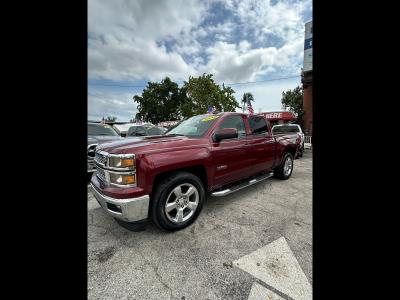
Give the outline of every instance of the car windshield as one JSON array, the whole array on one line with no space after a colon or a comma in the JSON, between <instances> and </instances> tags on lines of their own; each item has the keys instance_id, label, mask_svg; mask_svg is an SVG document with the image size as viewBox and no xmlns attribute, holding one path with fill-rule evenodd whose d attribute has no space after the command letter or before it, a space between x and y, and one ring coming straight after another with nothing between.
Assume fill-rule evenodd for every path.
<instances>
[{"instance_id":1,"label":"car windshield","mask_svg":"<svg viewBox=\"0 0 400 300\"><path fill-rule=\"evenodd\" d=\"M215 122L220 116L218 115L198 115L185 120L180 123L174 128L168 131L165 135L183 135L189 137L202 137L206 132Z\"/></svg>"},{"instance_id":2,"label":"car windshield","mask_svg":"<svg viewBox=\"0 0 400 300\"><path fill-rule=\"evenodd\" d=\"M164 132L161 128L157 127L151 127L146 130L147 135L160 135L164 133Z\"/></svg>"},{"instance_id":3,"label":"car windshield","mask_svg":"<svg viewBox=\"0 0 400 300\"><path fill-rule=\"evenodd\" d=\"M88 124L88 135L95 136L118 136L117 132L110 126L106 124Z\"/></svg>"},{"instance_id":4,"label":"car windshield","mask_svg":"<svg viewBox=\"0 0 400 300\"><path fill-rule=\"evenodd\" d=\"M148 132L149 129L153 127L149 125L143 125L137 126L137 125L135 126L131 126L128 130L127 135L130 136L134 136L139 134L143 136L150 135Z\"/></svg>"},{"instance_id":5,"label":"car windshield","mask_svg":"<svg viewBox=\"0 0 400 300\"><path fill-rule=\"evenodd\" d=\"M285 125L283 126L275 126L272 130L272 131L274 134L285 133L294 133L299 132L299 130L298 126L295 126Z\"/></svg>"}]
</instances>

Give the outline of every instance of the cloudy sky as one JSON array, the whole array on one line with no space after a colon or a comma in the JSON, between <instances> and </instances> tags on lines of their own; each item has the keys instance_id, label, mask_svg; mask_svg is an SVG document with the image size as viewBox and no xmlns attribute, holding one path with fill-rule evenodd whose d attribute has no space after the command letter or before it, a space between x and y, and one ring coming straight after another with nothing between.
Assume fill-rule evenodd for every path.
<instances>
[{"instance_id":1,"label":"cloudy sky","mask_svg":"<svg viewBox=\"0 0 400 300\"><path fill-rule=\"evenodd\" d=\"M166 76L180 84L191 76L198 76L204 73L212 73L217 83L229 85L236 91L235 96L239 102L244 92L252 92L255 99L254 108L255 112L281 110L281 95L283 91L293 88L300 84L300 74L303 61L304 33L304 24L312 19L312 0L179 0L88 0L88 117L92 120L98 120L109 115L116 116L118 121L127 121L135 116L136 104L132 99L135 94L140 94L148 81L159 81ZM283 77L293 77L282 80L264 81Z\"/></svg>"}]
</instances>

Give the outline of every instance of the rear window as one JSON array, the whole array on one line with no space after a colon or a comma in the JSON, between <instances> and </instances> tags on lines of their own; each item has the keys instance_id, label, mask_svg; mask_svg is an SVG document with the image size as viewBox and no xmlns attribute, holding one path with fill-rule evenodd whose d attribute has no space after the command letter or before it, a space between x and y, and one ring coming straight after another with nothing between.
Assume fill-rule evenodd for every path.
<instances>
[{"instance_id":1,"label":"rear window","mask_svg":"<svg viewBox=\"0 0 400 300\"><path fill-rule=\"evenodd\" d=\"M263 134L268 132L268 126L264 117L260 116L250 116L249 119L249 123L251 128L252 134Z\"/></svg>"},{"instance_id":2,"label":"rear window","mask_svg":"<svg viewBox=\"0 0 400 300\"><path fill-rule=\"evenodd\" d=\"M299 130L298 126L291 126L285 125L287 126L277 126L272 129L272 130L274 134L289 133L295 133L299 132Z\"/></svg>"}]
</instances>

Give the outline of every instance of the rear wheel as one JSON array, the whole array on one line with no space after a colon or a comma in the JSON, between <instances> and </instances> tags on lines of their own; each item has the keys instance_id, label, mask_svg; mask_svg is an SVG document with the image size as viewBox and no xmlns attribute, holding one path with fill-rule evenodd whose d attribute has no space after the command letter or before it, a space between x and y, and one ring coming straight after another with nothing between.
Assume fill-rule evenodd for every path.
<instances>
[{"instance_id":1,"label":"rear wheel","mask_svg":"<svg viewBox=\"0 0 400 300\"><path fill-rule=\"evenodd\" d=\"M293 170L293 158L292 154L288 153L285 153L282 160L281 164L274 170L274 176L280 179L284 180L288 179L291 175Z\"/></svg>"},{"instance_id":2,"label":"rear wheel","mask_svg":"<svg viewBox=\"0 0 400 300\"><path fill-rule=\"evenodd\" d=\"M166 178L159 184L152 200L151 215L154 222L160 228L171 231L182 229L190 225L197 217L201 211L205 196L205 191L201 180L196 176L190 173L184 172L180 172L171 175Z\"/></svg>"}]
</instances>

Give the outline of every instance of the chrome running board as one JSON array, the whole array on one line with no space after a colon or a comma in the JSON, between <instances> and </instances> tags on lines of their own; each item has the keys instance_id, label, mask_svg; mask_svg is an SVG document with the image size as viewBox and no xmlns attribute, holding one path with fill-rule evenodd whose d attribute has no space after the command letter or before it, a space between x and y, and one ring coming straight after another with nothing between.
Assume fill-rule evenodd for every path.
<instances>
[{"instance_id":1,"label":"chrome running board","mask_svg":"<svg viewBox=\"0 0 400 300\"><path fill-rule=\"evenodd\" d=\"M247 187L267 179L273 176L273 172L270 173L261 175L255 178L250 180L243 183L238 184L229 188L211 193L211 196L215 197L219 197L227 195L240 190Z\"/></svg>"}]
</instances>

